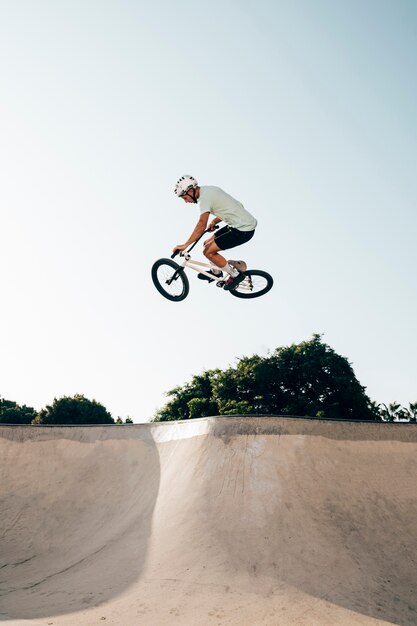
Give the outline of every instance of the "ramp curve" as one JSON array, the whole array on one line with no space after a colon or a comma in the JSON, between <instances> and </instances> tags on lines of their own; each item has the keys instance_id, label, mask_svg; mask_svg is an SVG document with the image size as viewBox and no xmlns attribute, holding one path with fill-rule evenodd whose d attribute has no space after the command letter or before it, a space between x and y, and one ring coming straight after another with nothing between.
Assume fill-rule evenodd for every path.
<instances>
[{"instance_id":1,"label":"ramp curve","mask_svg":"<svg viewBox=\"0 0 417 626\"><path fill-rule=\"evenodd\" d=\"M417 622L416 586L417 542L416 513L417 425L335 422L302 419L220 417L177 423L71 428L0 427L1 488L0 589L0 618L10 624L92 625L105 617L108 624L159 626L164 624L234 626L390 624L409 626Z\"/></svg>"}]
</instances>

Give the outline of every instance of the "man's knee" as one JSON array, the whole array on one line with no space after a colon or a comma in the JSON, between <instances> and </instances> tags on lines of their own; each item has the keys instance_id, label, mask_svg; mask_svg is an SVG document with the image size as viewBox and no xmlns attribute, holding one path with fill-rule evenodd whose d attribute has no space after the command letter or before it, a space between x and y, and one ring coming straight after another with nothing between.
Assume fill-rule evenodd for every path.
<instances>
[{"instance_id":1,"label":"man's knee","mask_svg":"<svg viewBox=\"0 0 417 626\"><path fill-rule=\"evenodd\" d=\"M204 248L203 252L206 257L210 259L216 252L215 251L211 245L210 245L205 248Z\"/></svg>"}]
</instances>

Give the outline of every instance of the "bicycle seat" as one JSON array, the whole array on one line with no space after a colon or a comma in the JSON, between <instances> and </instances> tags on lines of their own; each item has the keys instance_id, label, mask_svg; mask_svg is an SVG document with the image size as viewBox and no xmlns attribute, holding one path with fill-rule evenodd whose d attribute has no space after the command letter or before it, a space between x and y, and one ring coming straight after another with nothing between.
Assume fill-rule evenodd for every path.
<instances>
[{"instance_id":1,"label":"bicycle seat","mask_svg":"<svg viewBox=\"0 0 417 626\"><path fill-rule=\"evenodd\" d=\"M232 267L236 269L240 272L245 272L247 269L247 263L242 260L228 260L228 262Z\"/></svg>"}]
</instances>

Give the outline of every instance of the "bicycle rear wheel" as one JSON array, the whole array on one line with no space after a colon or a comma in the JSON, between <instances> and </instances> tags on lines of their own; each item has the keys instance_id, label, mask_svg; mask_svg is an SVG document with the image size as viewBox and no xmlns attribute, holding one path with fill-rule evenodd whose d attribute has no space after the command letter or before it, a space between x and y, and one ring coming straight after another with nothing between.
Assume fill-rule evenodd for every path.
<instances>
[{"instance_id":1,"label":"bicycle rear wheel","mask_svg":"<svg viewBox=\"0 0 417 626\"><path fill-rule=\"evenodd\" d=\"M242 282L238 284L236 288L229 291L230 294L236 297L246 299L259 297L267 293L273 287L273 279L271 275L266 272L259 270L247 270L245 273L246 277Z\"/></svg>"},{"instance_id":2,"label":"bicycle rear wheel","mask_svg":"<svg viewBox=\"0 0 417 626\"><path fill-rule=\"evenodd\" d=\"M153 264L151 274L153 283L160 294L171 301L180 301L186 298L189 292L189 283L183 268L175 262L169 259L160 259Z\"/></svg>"}]
</instances>

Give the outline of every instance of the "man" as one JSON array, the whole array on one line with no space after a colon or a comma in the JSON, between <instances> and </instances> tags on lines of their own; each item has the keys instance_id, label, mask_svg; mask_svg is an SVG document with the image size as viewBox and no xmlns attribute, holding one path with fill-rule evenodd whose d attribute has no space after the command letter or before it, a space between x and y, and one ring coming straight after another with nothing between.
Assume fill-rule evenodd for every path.
<instances>
[{"instance_id":1,"label":"man","mask_svg":"<svg viewBox=\"0 0 417 626\"><path fill-rule=\"evenodd\" d=\"M189 175L184 175L178 181L175 188L175 193L187 203L200 204L200 217L192 233L185 243L174 246L173 252L182 252L202 235L205 230L213 231L216 225L222 221L227 225L217 231L214 235L204 242L204 254L214 267L209 273L217 277L222 275L222 271L226 272L229 276L224 289L229 290L235 288L245 277L244 273L237 268L238 263L233 266L218 252L244 244L253 237L258 222L244 207L241 203L218 187L212 186L199 186L196 179ZM210 215L214 217L208 225Z\"/></svg>"}]
</instances>

